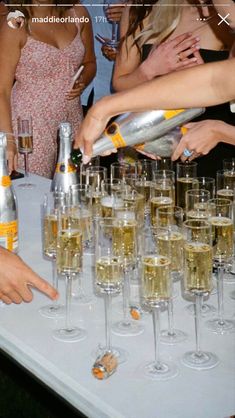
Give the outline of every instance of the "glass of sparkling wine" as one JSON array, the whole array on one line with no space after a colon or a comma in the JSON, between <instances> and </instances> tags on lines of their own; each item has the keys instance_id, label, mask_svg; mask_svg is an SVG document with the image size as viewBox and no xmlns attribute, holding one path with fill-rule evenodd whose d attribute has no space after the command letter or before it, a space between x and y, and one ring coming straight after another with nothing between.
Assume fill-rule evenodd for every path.
<instances>
[{"instance_id":1,"label":"glass of sparkling wine","mask_svg":"<svg viewBox=\"0 0 235 418\"><path fill-rule=\"evenodd\" d=\"M173 281L182 277L183 271L183 248L184 240L182 232L183 216L183 212L182 208L175 207L173 208L163 207L158 209L157 214L158 219L163 219L163 214L168 223L163 227L160 226L153 228L153 234L155 237L156 246L158 254L169 258L171 262L171 268L172 292L167 305L168 311L168 328L161 331L161 341L166 344L173 344L180 343L186 339L187 339L187 334L183 331L174 327Z\"/></svg>"},{"instance_id":2,"label":"glass of sparkling wine","mask_svg":"<svg viewBox=\"0 0 235 418\"><path fill-rule=\"evenodd\" d=\"M115 162L110 165L110 179L112 183L113 181L113 179L119 179L124 180L127 175L132 173L132 167L130 164L123 162Z\"/></svg>"},{"instance_id":3,"label":"glass of sparkling wine","mask_svg":"<svg viewBox=\"0 0 235 418\"><path fill-rule=\"evenodd\" d=\"M213 260L214 269L216 270L217 291L218 299L218 317L214 319L207 321L207 327L212 331L218 334L231 333L235 331L235 320L224 317L224 300L223 293L224 272L232 265L233 249L233 240L234 228L232 210L232 202L228 199L217 198L209 200L212 207L211 211L213 215L208 219L212 227Z\"/></svg>"},{"instance_id":4,"label":"glass of sparkling wine","mask_svg":"<svg viewBox=\"0 0 235 418\"><path fill-rule=\"evenodd\" d=\"M185 196L186 214L186 218L190 220L191 219L202 219L207 220L209 215L208 206L208 202L210 198L210 192L206 190L202 189L194 189L190 190L187 190Z\"/></svg>"},{"instance_id":5,"label":"glass of sparkling wine","mask_svg":"<svg viewBox=\"0 0 235 418\"><path fill-rule=\"evenodd\" d=\"M200 345L201 308L203 297L210 294L212 287L212 272L213 264L212 260L213 255L211 226L209 222L204 220L188 220L184 222L183 231L185 239L184 248L184 285L185 291L191 293L195 298L195 323L196 349L185 353L182 359L183 364L188 367L200 370L213 368L217 365L219 361L216 355L210 352L202 351Z\"/></svg>"},{"instance_id":6,"label":"glass of sparkling wine","mask_svg":"<svg viewBox=\"0 0 235 418\"><path fill-rule=\"evenodd\" d=\"M154 352L155 356L154 361L149 362L142 367L142 370L145 377L156 380L166 380L174 377L178 374L178 370L175 364L160 359L159 353L160 331L160 315L161 309L169 300L171 296L171 282L170 259L161 255L153 254L151 250L149 254L146 250L141 258L141 297L144 308L145 307L152 312L154 337Z\"/></svg>"},{"instance_id":7,"label":"glass of sparkling wine","mask_svg":"<svg viewBox=\"0 0 235 418\"><path fill-rule=\"evenodd\" d=\"M194 189L198 189L198 182L196 178L197 174L197 163L195 162L187 162L183 163L179 161L176 165L176 198L177 206L178 206L182 207L185 211L185 195L187 190Z\"/></svg>"},{"instance_id":8,"label":"glass of sparkling wine","mask_svg":"<svg viewBox=\"0 0 235 418\"><path fill-rule=\"evenodd\" d=\"M83 253L82 242L82 231L74 224L73 217L73 212L70 207L59 208L58 215L58 226L57 249L57 254L56 258L57 266L57 272L63 276L65 276L66 282L66 311L65 324L63 328L60 328L53 331L53 338L60 341L67 342L74 342L82 340L86 337L86 331L71 324L70 315L71 301L72 285L72 281L82 270L82 257Z\"/></svg>"},{"instance_id":9,"label":"glass of sparkling wine","mask_svg":"<svg viewBox=\"0 0 235 418\"><path fill-rule=\"evenodd\" d=\"M28 161L29 153L30 155L33 151L33 135L32 118L30 117L24 118L18 117L17 122L18 147L18 152L23 155L24 155L25 173L25 182L18 185L18 187L29 189L30 188L35 187L35 184L30 183L28 182L29 174Z\"/></svg>"},{"instance_id":10,"label":"glass of sparkling wine","mask_svg":"<svg viewBox=\"0 0 235 418\"><path fill-rule=\"evenodd\" d=\"M42 221L43 229L42 227L43 241L43 252L44 256L52 261L52 283L54 287L58 290L58 278L56 268L56 251L58 228L58 212L59 208L64 206L66 197L63 192L49 192L44 195L44 199L42 207ZM40 315L50 318L56 318L65 316L65 311L64 306L58 303L58 301L55 301L52 303L44 306L39 309Z\"/></svg>"},{"instance_id":11,"label":"glass of sparkling wine","mask_svg":"<svg viewBox=\"0 0 235 418\"><path fill-rule=\"evenodd\" d=\"M198 180L198 185L199 189L208 190L210 193L210 199L214 198L215 196L215 179L211 177L196 177L197 182Z\"/></svg>"},{"instance_id":12,"label":"glass of sparkling wine","mask_svg":"<svg viewBox=\"0 0 235 418\"><path fill-rule=\"evenodd\" d=\"M111 339L111 302L112 296L120 293L123 285L123 264L122 255L117 255L115 251L115 247L114 243L115 239L115 224L116 220L110 217L109 218L101 219L97 222L97 233L95 254L96 258L95 265L96 272L95 277L95 284L99 292L104 296L105 312L105 345L100 347L99 348L99 355L103 354L107 352L114 354L118 359L119 363L126 360L126 354L124 350L112 346Z\"/></svg>"},{"instance_id":13,"label":"glass of sparkling wine","mask_svg":"<svg viewBox=\"0 0 235 418\"><path fill-rule=\"evenodd\" d=\"M144 330L143 325L137 321L132 320L130 316L130 301L131 281L131 277L133 274L136 267L138 254L138 241L139 243L138 235L140 232L134 209L124 207L122 208L116 208L113 212L115 219L113 230L113 253L117 256L122 258L124 275L123 294L123 319L113 324L112 330L115 334L125 336L133 336L141 334Z\"/></svg>"}]
</instances>

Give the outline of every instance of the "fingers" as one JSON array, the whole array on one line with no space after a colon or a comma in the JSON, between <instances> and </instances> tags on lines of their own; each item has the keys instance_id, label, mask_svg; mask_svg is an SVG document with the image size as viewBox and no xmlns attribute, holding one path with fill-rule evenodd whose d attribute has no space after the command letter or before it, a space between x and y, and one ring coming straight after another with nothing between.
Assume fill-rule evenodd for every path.
<instances>
[{"instance_id":1,"label":"fingers","mask_svg":"<svg viewBox=\"0 0 235 418\"><path fill-rule=\"evenodd\" d=\"M180 35L176 37L167 43L170 44L174 48L185 40L191 37L193 35L189 32L187 32L185 33Z\"/></svg>"},{"instance_id":2,"label":"fingers","mask_svg":"<svg viewBox=\"0 0 235 418\"><path fill-rule=\"evenodd\" d=\"M27 284L32 286L36 288L40 291L45 294L53 300L58 298L58 294L57 290L53 288L50 284L43 279L39 277L39 276L32 272L31 271L30 279L28 283ZM23 293L24 296L26 301L30 301L30 290L25 288L25 290Z\"/></svg>"},{"instance_id":3,"label":"fingers","mask_svg":"<svg viewBox=\"0 0 235 418\"><path fill-rule=\"evenodd\" d=\"M175 66L175 70L179 70L190 66L195 66L197 63L197 59L193 57L194 58L188 58L182 61L179 61Z\"/></svg>"},{"instance_id":4,"label":"fingers","mask_svg":"<svg viewBox=\"0 0 235 418\"><path fill-rule=\"evenodd\" d=\"M143 150L139 150L137 149L138 152L154 160L155 160L159 159L156 155L142 151Z\"/></svg>"},{"instance_id":5,"label":"fingers","mask_svg":"<svg viewBox=\"0 0 235 418\"><path fill-rule=\"evenodd\" d=\"M197 60L197 64L204 64L204 62L199 51L197 50L194 51L194 56Z\"/></svg>"},{"instance_id":6,"label":"fingers","mask_svg":"<svg viewBox=\"0 0 235 418\"><path fill-rule=\"evenodd\" d=\"M199 37L195 37L188 39L188 38L176 46L174 48L175 52L179 54L188 49L195 48L196 46L199 47L199 43L200 39Z\"/></svg>"}]
</instances>

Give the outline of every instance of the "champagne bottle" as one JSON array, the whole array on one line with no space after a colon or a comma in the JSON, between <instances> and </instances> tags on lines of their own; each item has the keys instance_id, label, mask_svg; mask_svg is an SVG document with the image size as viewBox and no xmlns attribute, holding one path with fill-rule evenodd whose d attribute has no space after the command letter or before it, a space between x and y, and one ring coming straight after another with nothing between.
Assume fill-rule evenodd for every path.
<instances>
[{"instance_id":1,"label":"champagne bottle","mask_svg":"<svg viewBox=\"0 0 235 418\"><path fill-rule=\"evenodd\" d=\"M17 205L16 198L12 186L10 177L8 173L6 161L6 151L7 141L6 134L0 131L0 245L5 248L16 253L18 249L18 228Z\"/></svg>"},{"instance_id":2,"label":"champagne bottle","mask_svg":"<svg viewBox=\"0 0 235 418\"><path fill-rule=\"evenodd\" d=\"M60 131L59 129L60 137L60 143L59 154L54 175L51 186L51 192L56 190L64 192L68 192L71 185L78 184L79 180L78 174L74 165L71 161L70 157L72 145L72 141L71 137L72 131L70 123L65 122L60 124Z\"/></svg>"},{"instance_id":3,"label":"champagne bottle","mask_svg":"<svg viewBox=\"0 0 235 418\"><path fill-rule=\"evenodd\" d=\"M118 117L114 122L110 124L93 146L93 157L101 154L114 148L119 148L127 146L133 146L139 144L143 144L150 143L150 141L155 141L154 152L158 154L158 147L160 152L164 143L164 156L171 155L172 153L172 141L166 141L163 136L167 134L174 129L188 122L192 119L202 114L206 110L202 108L194 108L190 109L166 110L156 110L138 113L127 113ZM72 151L71 159L75 165L80 165L82 158L82 151L78 149Z\"/></svg>"}]
</instances>

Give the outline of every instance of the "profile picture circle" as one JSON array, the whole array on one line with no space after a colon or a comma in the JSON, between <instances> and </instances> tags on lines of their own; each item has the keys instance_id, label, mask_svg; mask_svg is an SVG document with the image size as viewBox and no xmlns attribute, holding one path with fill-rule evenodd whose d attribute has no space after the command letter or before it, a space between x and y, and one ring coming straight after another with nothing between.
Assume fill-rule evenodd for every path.
<instances>
[{"instance_id":1,"label":"profile picture circle","mask_svg":"<svg viewBox=\"0 0 235 418\"><path fill-rule=\"evenodd\" d=\"M8 13L7 18L7 23L10 28L16 29L20 28L24 25L25 21L25 17L23 13L18 10L16 10L16 11Z\"/></svg>"}]
</instances>

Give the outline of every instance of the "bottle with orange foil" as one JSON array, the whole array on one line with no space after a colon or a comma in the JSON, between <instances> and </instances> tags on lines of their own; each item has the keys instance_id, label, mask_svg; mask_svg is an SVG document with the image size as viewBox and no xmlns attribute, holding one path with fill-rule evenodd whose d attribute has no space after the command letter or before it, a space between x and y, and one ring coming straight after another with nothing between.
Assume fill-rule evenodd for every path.
<instances>
[{"instance_id":1,"label":"bottle with orange foil","mask_svg":"<svg viewBox=\"0 0 235 418\"><path fill-rule=\"evenodd\" d=\"M100 155L106 151L110 151L114 148L120 148L128 146L135 146L139 144L144 144L144 150L148 152L146 147L154 141L154 153L160 156L171 156L179 141L182 135L179 127L196 117L202 114L205 110L204 108L192 108L190 109L164 110L154 110L146 112L134 113L127 113L120 116L113 122L109 125L97 141L93 144L93 157ZM75 165L80 165L82 158L82 151L78 149L72 151L71 158Z\"/></svg>"},{"instance_id":2,"label":"bottle with orange foil","mask_svg":"<svg viewBox=\"0 0 235 418\"><path fill-rule=\"evenodd\" d=\"M7 167L6 153L7 141L6 133L0 132L0 245L8 250L16 253L18 250L18 227L17 204L16 197L14 193L13 188Z\"/></svg>"}]
</instances>

